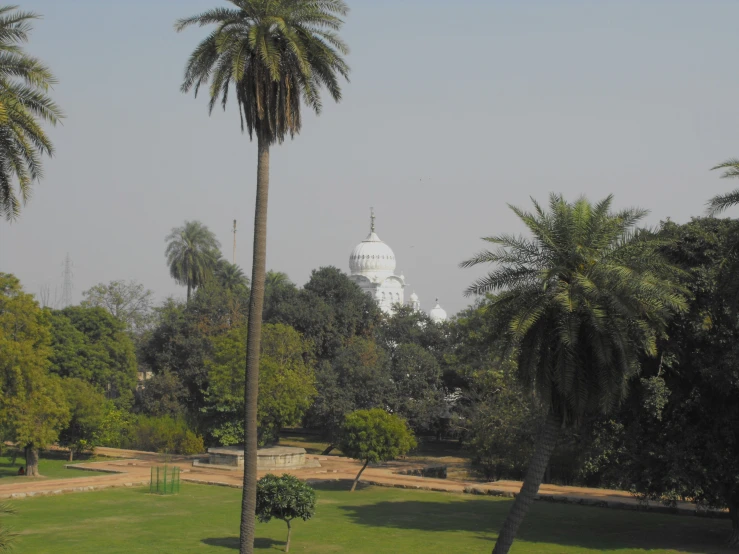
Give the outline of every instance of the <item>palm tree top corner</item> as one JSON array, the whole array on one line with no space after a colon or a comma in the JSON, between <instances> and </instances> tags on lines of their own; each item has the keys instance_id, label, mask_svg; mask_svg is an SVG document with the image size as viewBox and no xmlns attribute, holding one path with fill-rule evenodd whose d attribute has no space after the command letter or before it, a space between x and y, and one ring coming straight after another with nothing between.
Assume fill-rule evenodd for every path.
<instances>
[{"instance_id":1,"label":"palm tree top corner","mask_svg":"<svg viewBox=\"0 0 739 554\"><path fill-rule=\"evenodd\" d=\"M707 204L707 214L710 216L716 216L732 206L739 204L739 188L728 193L717 195L710 199ZM710 169L713 170L725 170L720 178L739 178L739 159L732 158Z\"/></svg>"},{"instance_id":2,"label":"palm tree top corner","mask_svg":"<svg viewBox=\"0 0 739 554\"><path fill-rule=\"evenodd\" d=\"M234 93L239 109L242 129L269 145L283 142L287 135L294 137L301 129L301 102L319 114L322 108L320 92L324 88L336 102L341 100L340 76L349 81L349 67L343 58L350 51L338 33L349 10L344 0L226 0L234 7L219 7L177 21L174 28L179 32L189 27L214 25L215 29L195 48L187 63L181 90L185 92L193 91L196 97L202 85L208 85L210 98L209 109L210 114L218 102L225 108L230 94Z\"/></svg>"},{"instance_id":3,"label":"palm tree top corner","mask_svg":"<svg viewBox=\"0 0 739 554\"><path fill-rule=\"evenodd\" d=\"M581 420L588 413L607 412L619 403L625 395L630 377L638 372L640 355L657 355L657 339L664 335L670 315L687 309L683 291L676 281L680 271L660 254L665 242L654 232L635 227L647 215L645 210L633 208L612 212L612 196L592 205L584 196L570 203L560 195L551 194L547 210L535 201L533 213L511 206L528 230L530 237L507 235L490 236L483 240L496 246L495 250L484 250L460 265L466 267L492 262L496 268L467 288L467 294L488 294L492 340L499 342L503 355L512 357L516 361L518 379L536 394L546 416L520 493L516 498L496 544L494 554L507 553L541 483L561 426Z\"/></svg>"},{"instance_id":4,"label":"palm tree top corner","mask_svg":"<svg viewBox=\"0 0 739 554\"><path fill-rule=\"evenodd\" d=\"M41 157L45 155L51 157L55 148L43 128L44 123L54 126L64 118L63 112L48 94L56 80L50 69L38 59L28 54L21 46L29 41L33 20L40 19L39 14L21 10L15 5L0 6L0 160L0 216L11 222L18 218L21 208L31 197L33 183L40 181L43 176Z\"/></svg>"}]
</instances>

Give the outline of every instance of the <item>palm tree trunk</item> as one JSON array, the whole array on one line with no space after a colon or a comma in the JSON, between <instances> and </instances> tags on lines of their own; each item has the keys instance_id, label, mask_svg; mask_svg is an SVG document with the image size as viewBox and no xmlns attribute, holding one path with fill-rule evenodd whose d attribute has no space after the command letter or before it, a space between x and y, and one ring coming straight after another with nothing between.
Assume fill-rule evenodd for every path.
<instances>
[{"instance_id":1,"label":"palm tree trunk","mask_svg":"<svg viewBox=\"0 0 739 554\"><path fill-rule=\"evenodd\" d=\"M728 544L729 548L739 548L739 496L728 503L730 517L732 524L732 532Z\"/></svg>"},{"instance_id":2,"label":"palm tree trunk","mask_svg":"<svg viewBox=\"0 0 739 554\"><path fill-rule=\"evenodd\" d=\"M550 412L540 432L531 461L526 473L522 487L512 506L500 532L492 554L507 554L514 540L518 529L534 500L542 481L546 469L550 460L559 432L562 420Z\"/></svg>"},{"instance_id":3,"label":"palm tree trunk","mask_svg":"<svg viewBox=\"0 0 739 554\"><path fill-rule=\"evenodd\" d=\"M262 319L266 273L266 248L269 171L269 143L258 135L258 151L257 186L254 225L254 237L252 271L252 287L250 297L247 336L247 352L245 386L245 422L244 473L240 535L240 554L252 554L254 550L257 472L257 414L259 365Z\"/></svg>"},{"instance_id":4,"label":"palm tree trunk","mask_svg":"<svg viewBox=\"0 0 739 554\"><path fill-rule=\"evenodd\" d=\"M191 295L191 286L189 282L187 284L187 303L189 303Z\"/></svg>"},{"instance_id":5,"label":"palm tree trunk","mask_svg":"<svg viewBox=\"0 0 739 554\"><path fill-rule=\"evenodd\" d=\"M360 470L355 479L351 488L352 493L355 489L360 479L363 472L366 468L368 465L369 461L368 459Z\"/></svg>"}]
</instances>

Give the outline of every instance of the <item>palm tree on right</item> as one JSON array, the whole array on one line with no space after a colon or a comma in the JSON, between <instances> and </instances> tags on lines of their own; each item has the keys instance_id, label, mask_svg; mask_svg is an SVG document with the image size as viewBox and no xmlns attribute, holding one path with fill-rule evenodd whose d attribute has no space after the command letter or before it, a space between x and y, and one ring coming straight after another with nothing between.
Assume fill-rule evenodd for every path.
<instances>
[{"instance_id":1,"label":"palm tree on right","mask_svg":"<svg viewBox=\"0 0 739 554\"><path fill-rule=\"evenodd\" d=\"M727 193L714 196L708 203L708 215L714 216L733 206L739 204L739 189ZM724 171L720 178L739 178L739 159L730 159L710 169L712 170L723 169Z\"/></svg>"},{"instance_id":2,"label":"palm tree on right","mask_svg":"<svg viewBox=\"0 0 739 554\"><path fill-rule=\"evenodd\" d=\"M560 195L551 195L547 211L535 201L533 213L510 207L528 228L531 237L502 235L483 239L497 246L495 251L484 250L460 265L466 267L493 262L497 267L468 287L467 294L491 294L488 316L492 320L493 336L500 340L501 357L510 357L516 362L518 375L522 382L536 392L545 416L520 493L516 498L500 532L493 553L504 554L509 551L517 532L537 493L561 429L576 424L588 413L609 411L625 397L630 377L638 371L640 355L656 356L656 339L663 334L670 316L686 309L686 302L675 278L680 270L667 262L660 252L661 242L651 232L635 228L647 212L639 209L611 210L612 196L592 205L585 197L569 203Z\"/></svg>"},{"instance_id":3,"label":"palm tree on right","mask_svg":"<svg viewBox=\"0 0 739 554\"><path fill-rule=\"evenodd\" d=\"M168 244L165 252L171 276L178 283L187 287L187 301L189 302L192 290L202 286L213 274L217 266L220 244L213 233L199 221L186 221L182 227L173 228L166 240Z\"/></svg>"}]
</instances>

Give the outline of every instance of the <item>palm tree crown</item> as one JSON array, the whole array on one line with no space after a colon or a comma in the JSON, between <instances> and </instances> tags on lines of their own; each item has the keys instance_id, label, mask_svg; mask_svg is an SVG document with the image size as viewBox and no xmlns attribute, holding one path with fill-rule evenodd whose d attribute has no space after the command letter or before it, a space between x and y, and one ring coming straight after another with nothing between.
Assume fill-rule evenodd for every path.
<instances>
[{"instance_id":1,"label":"palm tree crown","mask_svg":"<svg viewBox=\"0 0 739 554\"><path fill-rule=\"evenodd\" d=\"M531 239L506 235L484 238L488 242L501 246L496 252L484 251L461 265L467 267L488 262L498 263L498 268L468 287L467 294L497 293L491 304L496 330L507 350L516 357L521 379L540 393L542 401L565 421L577 420L586 412L598 409L608 411L625 393L628 377L638 370L638 353L656 354L656 337L664 331L669 314L686 308L679 285L673 284L678 270L666 262L659 252L660 242L648 231L636 230L635 225L647 214L644 210L628 209L614 214L610 212L612 196L592 206L584 197L568 204L560 195L551 195L548 214L534 201L534 214L511 207L533 235Z\"/></svg>"},{"instance_id":2,"label":"palm tree crown","mask_svg":"<svg viewBox=\"0 0 739 554\"><path fill-rule=\"evenodd\" d=\"M739 204L739 188L729 193L715 196L708 202L708 214L712 216L716 215L733 206ZM739 159L730 159L710 169L712 170L721 169L725 170L720 178L739 178Z\"/></svg>"},{"instance_id":3,"label":"palm tree crown","mask_svg":"<svg viewBox=\"0 0 739 554\"><path fill-rule=\"evenodd\" d=\"M21 205L27 202L31 194L31 184L42 177L41 155L53 155L53 146L40 124L40 120L55 125L63 116L60 109L46 93L56 81L49 69L39 60L27 54L20 45L28 41L28 36L32 28L30 21L40 17L32 12L16 11L18 6L1 6L0 11L0 214L10 222L19 216ZM18 182L18 196L14 188L14 180Z\"/></svg>"},{"instance_id":4,"label":"palm tree crown","mask_svg":"<svg viewBox=\"0 0 739 554\"><path fill-rule=\"evenodd\" d=\"M191 25L216 25L216 29L194 50L187 64L182 92L194 89L196 96L201 86L210 82L210 111L220 99L225 110L230 87L233 83L240 111L242 128L269 144L283 141L286 135L294 136L301 128L301 99L317 113L321 110L320 88L325 87L335 100L342 98L337 75L347 78L349 69L341 55L348 53L348 48L336 33L344 22L339 18L349 12L343 0L228 0L235 8L216 8L177 22L176 29L180 31Z\"/></svg>"},{"instance_id":5,"label":"palm tree crown","mask_svg":"<svg viewBox=\"0 0 739 554\"><path fill-rule=\"evenodd\" d=\"M187 287L187 298L189 302L192 290L204 284L213 273L219 254L220 243L212 232L204 225L197 221L186 221L183 227L173 228L171 232L166 238L167 243L166 255L171 275L176 282Z\"/></svg>"},{"instance_id":6,"label":"palm tree crown","mask_svg":"<svg viewBox=\"0 0 739 554\"><path fill-rule=\"evenodd\" d=\"M247 288L249 284L249 280L244 274L241 268L237 265L231 263L224 259L219 259L215 271L218 280L223 287L232 292L238 289L243 289Z\"/></svg>"}]
</instances>

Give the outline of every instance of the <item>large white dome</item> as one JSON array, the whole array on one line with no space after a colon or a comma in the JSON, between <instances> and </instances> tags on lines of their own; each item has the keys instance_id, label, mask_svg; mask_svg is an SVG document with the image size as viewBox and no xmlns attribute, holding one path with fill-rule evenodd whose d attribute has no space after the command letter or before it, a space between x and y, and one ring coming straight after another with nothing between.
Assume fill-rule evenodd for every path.
<instances>
[{"instance_id":1,"label":"large white dome","mask_svg":"<svg viewBox=\"0 0 739 554\"><path fill-rule=\"evenodd\" d=\"M379 238L377 234L372 230L365 240L358 244L351 253L349 263L351 274L353 275L357 274L369 277L385 277L393 275L396 265L396 260L393 252L391 248Z\"/></svg>"},{"instance_id":2,"label":"large white dome","mask_svg":"<svg viewBox=\"0 0 739 554\"><path fill-rule=\"evenodd\" d=\"M447 314L445 310L439 304L437 298L437 303L435 307L430 311L429 316L433 323L439 323L443 322L447 320Z\"/></svg>"}]
</instances>

